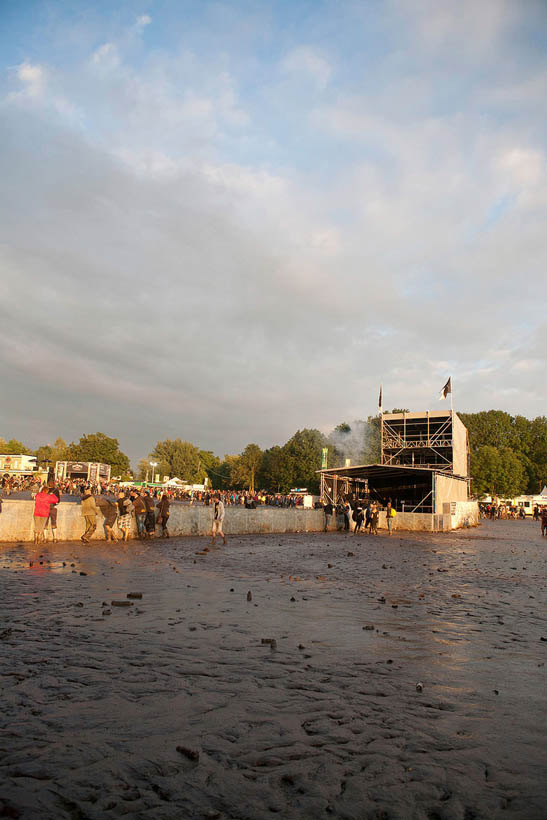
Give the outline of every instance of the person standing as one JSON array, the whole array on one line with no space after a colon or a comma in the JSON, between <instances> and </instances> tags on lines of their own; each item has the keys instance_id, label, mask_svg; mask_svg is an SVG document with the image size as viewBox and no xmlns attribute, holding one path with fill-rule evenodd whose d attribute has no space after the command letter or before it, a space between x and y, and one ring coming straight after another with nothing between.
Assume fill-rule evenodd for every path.
<instances>
[{"instance_id":1,"label":"person standing","mask_svg":"<svg viewBox=\"0 0 547 820\"><path fill-rule=\"evenodd\" d=\"M145 505L146 512L145 519L145 527L147 535L149 539L155 537L155 529L156 525L154 501L149 492L147 491L144 496L143 500Z\"/></svg>"},{"instance_id":2,"label":"person standing","mask_svg":"<svg viewBox=\"0 0 547 820\"><path fill-rule=\"evenodd\" d=\"M48 519L46 525L46 531L47 529L47 523L49 523L51 529L52 535L52 539L53 543L57 542L56 534L57 526L57 505L60 501L60 491L55 485L51 485L49 489L50 494L54 495L58 498L56 504L52 504L50 507Z\"/></svg>"},{"instance_id":3,"label":"person standing","mask_svg":"<svg viewBox=\"0 0 547 820\"><path fill-rule=\"evenodd\" d=\"M134 509L137 528L137 533L139 538L144 538L146 534L145 524L146 514L146 507L143 496L136 493L131 496Z\"/></svg>"},{"instance_id":4,"label":"person standing","mask_svg":"<svg viewBox=\"0 0 547 820\"><path fill-rule=\"evenodd\" d=\"M223 539L224 544L226 544L226 538L223 532L223 522L225 515L225 507L223 502L221 499L219 494L216 494L214 500L212 535L212 544L216 544L216 535L219 534Z\"/></svg>"},{"instance_id":5,"label":"person standing","mask_svg":"<svg viewBox=\"0 0 547 820\"><path fill-rule=\"evenodd\" d=\"M366 506L365 511L365 535L369 530L370 532L371 524L372 512L370 499L369 499Z\"/></svg>"},{"instance_id":6,"label":"person standing","mask_svg":"<svg viewBox=\"0 0 547 820\"><path fill-rule=\"evenodd\" d=\"M379 512L377 503L373 501L371 508L370 530L371 534L376 535L378 534Z\"/></svg>"},{"instance_id":7,"label":"person standing","mask_svg":"<svg viewBox=\"0 0 547 820\"><path fill-rule=\"evenodd\" d=\"M101 495L96 500L96 505L101 511L104 517L104 524L105 540L110 541L117 542L118 540L114 532L114 527L117 519L118 509L116 502L112 501Z\"/></svg>"},{"instance_id":8,"label":"person standing","mask_svg":"<svg viewBox=\"0 0 547 820\"><path fill-rule=\"evenodd\" d=\"M540 513L541 529L542 536L547 536L547 507L543 507Z\"/></svg>"},{"instance_id":9,"label":"person standing","mask_svg":"<svg viewBox=\"0 0 547 820\"><path fill-rule=\"evenodd\" d=\"M357 534L361 532L361 528L363 524L364 520L364 513L362 507L358 506L354 512L353 516L355 523L354 534Z\"/></svg>"},{"instance_id":10,"label":"person standing","mask_svg":"<svg viewBox=\"0 0 547 820\"><path fill-rule=\"evenodd\" d=\"M123 491L119 492L117 506L118 504L118 525L122 533L122 541L128 541L131 527L131 514L133 507L131 500Z\"/></svg>"},{"instance_id":11,"label":"person standing","mask_svg":"<svg viewBox=\"0 0 547 820\"><path fill-rule=\"evenodd\" d=\"M162 536L168 538L169 534L167 527L167 523L169 518L170 513L169 511L170 507L170 503L168 495L165 491L158 505L158 518L157 523L161 525L162 529Z\"/></svg>"},{"instance_id":12,"label":"person standing","mask_svg":"<svg viewBox=\"0 0 547 820\"><path fill-rule=\"evenodd\" d=\"M44 485L34 497L35 506L34 507L34 543L39 545L44 539L44 530L50 511L51 506L58 502L57 496L48 492L48 488Z\"/></svg>"},{"instance_id":13,"label":"person standing","mask_svg":"<svg viewBox=\"0 0 547 820\"><path fill-rule=\"evenodd\" d=\"M96 528L97 509L94 497L89 489L87 489L82 496L81 506L86 528L84 533L81 537L81 539L84 543L88 543Z\"/></svg>"},{"instance_id":14,"label":"person standing","mask_svg":"<svg viewBox=\"0 0 547 820\"><path fill-rule=\"evenodd\" d=\"M349 533L350 529L350 522L351 506L348 500L346 500L343 505L344 525L344 531Z\"/></svg>"},{"instance_id":15,"label":"person standing","mask_svg":"<svg viewBox=\"0 0 547 820\"><path fill-rule=\"evenodd\" d=\"M386 511L386 520L388 532L389 536L391 536L393 531L393 521L396 513L392 505L391 499L389 499L387 504Z\"/></svg>"}]
</instances>

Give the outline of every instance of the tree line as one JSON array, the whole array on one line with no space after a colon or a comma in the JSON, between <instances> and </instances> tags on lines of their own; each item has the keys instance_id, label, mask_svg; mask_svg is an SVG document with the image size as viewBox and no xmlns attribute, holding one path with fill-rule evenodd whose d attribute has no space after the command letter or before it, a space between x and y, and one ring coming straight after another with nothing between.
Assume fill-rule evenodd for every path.
<instances>
[{"instance_id":1,"label":"tree line","mask_svg":"<svg viewBox=\"0 0 547 820\"><path fill-rule=\"evenodd\" d=\"M285 493L296 487L306 488L313 493L319 492L319 477L317 471L322 467L324 450L329 467L343 466L349 458L352 464L378 463L380 456L380 416L370 416L366 419L339 423L328 436L315 429L300 429L282 446L277 445L263 450L255 443L248 444L241 453L219 457L209 450L204 450L181 438L160 440L147 457L139 462L135 477L142 480L151 477L150 461L155 461L154 473L161 476L178 477L190 483L203 483L205 477L213 489L263 489L270 492ZM543 416L531 419L496 410L458 414L469 433L471 460L472 492L478 496L490 494L508 497L526 493L538 493L547 482L547 418ZM59 437L53 445L44 445L33 451L14 439L7 441L0 439L0 452L36 454L40 466L64 460L95 461L110 464L113 476L132 477L129 459L120 449L118 440L101 433L83 435L77 443L67 444ZM391 412L403 412L398 407Z\"/></svg>"}]
</instances>

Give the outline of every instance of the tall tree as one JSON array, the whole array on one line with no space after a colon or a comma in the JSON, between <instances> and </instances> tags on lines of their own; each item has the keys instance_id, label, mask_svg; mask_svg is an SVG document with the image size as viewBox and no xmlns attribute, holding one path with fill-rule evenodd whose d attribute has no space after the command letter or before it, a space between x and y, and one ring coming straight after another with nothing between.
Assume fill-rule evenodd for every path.
<instances>
[{"instance_id":1,"label":"tall tree","mask_svg":"<svg viewBox=\"0 0 547 820\"><path fill-rule=\"evenodd\" d=\"M7 455L22 455L26 454L28 455L32 454L32 450L28 448L19 441L15 439L11 439L8 441L0 437L0 453Z\"/></svg>"},{"instance_id":2,"label":"tall tree","mask_svg":"<svg viewBox=\"0 0 547 820\"><path fill-rule=\"evenodd\" d=\"M37 457L38 465L41 466L48 465L48 461L53 465L57 462L67 460L68 447L65 441L61 438L57 438L54 445L44 445L36 449L35 454Z\"/></svg>"},{"instance_id":3,"label":"tall tree","mask_svg":"<svg viewBox=\"0 0 547 820\"><path fill-rule=\"evenodd\" d=\"M276 493L283 493L288 492L292 485L293 467L293 458L281 447L277 445L264 451L262 461L257 478L258 487Z\"/></svg>"},{"instance_id":4,"label":"tall tree","mask_svg":"<svg viewBox=\"0 0 547 820\"><path fill-rule=\"evenodd\" d=\"M250 492L254 492L256 475L260 468L263 458L263 453L259 446L255 444L248 444L245 449L235 464L231 474L231 477L234 487L244 487L248 488Z\"/></svg>"},{"instance_id":5,"label":"tall tree","mask_svg":"<svg viewBox=\"0 0 547 820\"><path fill-rule=\"evenodd\" d=\"M214 455L213 451L207 450L199 450L199 456L203 467L207 475L209 486L215 489L220 487L220 480L219 470L221 463L220 458Z\"/></svg>"},{"instance_id":6,"label":"tall tree","mask_svg":"<svg viewBox=\"0 0 547 820\"><path fill-rule=\"evenodd\" d=\"M472 490L474 494L481 496L486 494L510 498L521 494L526 486L527 476L522 461L514 451L509 448L497 448L491 445L485 445L472 453L471 460Z\"/></svg>"},{"instance_id":7,"label":"tall tree","mask_svg":"<svg viewBox=\"0 0 547 820\"><path fill-rule=\"evenodd\" d=\"M318 493L320 481L318 472L321 468L323 447L330 447L327 438L317 429L304 429L296 432L283 448L284 452L289 456L292 462L292 486L305 487L312 493ZM332 453L332 444L330 448Z\"/></svg>"},{"instance_id":8,"label":"tall tree","mask_svg":"<svg viewBox=\"0 0 547 820\"><path fill-rule=\"evenodd\" d=\"M161 476L167 475L180 478L190 483L201 483L206 475L206 471L202 464L198 448L189 442L178 439L173 440L169 439L158 441L148 460L159 462L156 470Z\"/></svg>"},{"instance_id":9,"label":"tall tree","mask_svg":"<svg viewBox=\"0 0 547 820\"><path fill-rule=\"evenodd\" d=\"M131 475L129 458L120 450L118 440L99 432L94 434L83 434L78 443L71 443L67 449L67 458L71 460L105 463L111 466L112 476L127 477Z\"/></svg>"}]
</instances>

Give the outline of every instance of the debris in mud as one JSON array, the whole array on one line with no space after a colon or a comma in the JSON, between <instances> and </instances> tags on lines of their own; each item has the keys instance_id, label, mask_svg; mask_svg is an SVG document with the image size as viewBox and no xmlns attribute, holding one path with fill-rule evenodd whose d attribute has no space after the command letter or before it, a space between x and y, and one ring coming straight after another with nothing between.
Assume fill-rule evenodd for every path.
<instances>
[{"instance_id":1,"label":"debris in mud","mask_svg":"<svg viewBox=\"0 0 547 820\"><path fill-rule=\"evenodd\" d=\"M190 760L195 761L199 761L200 755L199 751L191 748L180 745L176 746L176 751L188 758Z\"/></svg>"},{"instance_id":2,"label":"debris in mud","mask_svg":"<svg viewBox=\"0 0 547 820\"><path fill-rule=\"evenodd\" d=\"M0 633L0 640L5 640L10 637L12 633L12 628L8 628L3 630Z\"/></svg>"},{"instance_id":3,"label":"debris in mud","mask_svg":"<svg viewBox=\"0 0 547 820\"><path fill-rule=\"evenodd\" d=\"M247 593L247 601L250 602L252 601L252 592L249 590Z\"/></svg>"},{"instance_id":4,"label":"debris in mud","mask_svg":"<svg viewBox=\"0 0 547 820\"><path fill-rule=\"evenodd\" d=\"M296 602L296 598L294 596L290 598L291 603L292 602Z\"/></svg>"},{"instance_id":5,"label":"debris in mud","mask_svg":"<svg viewBox=\"0 0 547 820\"><path fill-rule=\"evenodd\" d=\"M130 599L142 599L143 595L141 592L129 592L131 593L127 593L127 598Z\"/></svg>"},{"instance_id":6,"label":"debris in mud","mask_svg":"<svg viewBox=\"0 0 547 820\"><path fill-rule=\"evenodd\" d=\"M347 557L354 557L354 552L351 552L351 551L347 553Z\"/></svg>"},{"instance_id":7,"label":"debris in mud","mask_svg":"<svg viewBox=\"0 0 547 820\"><path fill-rule=\"evenodd\" d=\"M366 631L374 631L374 627L375 628L373 624L368 624L362 627L362 629Z\"/></svg>"},{"instance_id":8,"label":"debris in mud","mask_svg":"<svg viewBox=\"0 0 547 820\"><path fill-rule=\"evenodd\" d=\"M424 687L423 683L421 682L417 682L415 687L417 692L422 692Z\"/></svg>"},{"instance_id":9,"label":"debris in mud","mask_svg":"<svg viewBox=\"0 0 547 820\"><path fill-rule=\"evenodd\" d=\"M87 573L83 571L80 571L79 575L82 576L87 576Z\"/></svg>"},{"instance_id":10,"label":"debris in mud","mask_svg":"<svg viewBox=\"0 0 547 820\"><path fill-rule=\"evenodd\" d=\"M120 607L128 607L133 606L132 602L128 600L112 600L111 602L111 606Z\"/></svg>"}]
</instances>

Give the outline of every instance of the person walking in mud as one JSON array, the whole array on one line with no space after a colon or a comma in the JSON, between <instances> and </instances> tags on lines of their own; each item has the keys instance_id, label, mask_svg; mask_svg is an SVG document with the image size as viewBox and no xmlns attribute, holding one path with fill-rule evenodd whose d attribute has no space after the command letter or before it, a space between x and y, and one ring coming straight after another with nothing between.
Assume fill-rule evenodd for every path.
<instances>
[{"instance_id":1,"label":"person walking in mud","mask_svg":"<svg viewBox=\"0 0 547 820\"><path fill-rule=\"evenodd\" d=\"M88 543L96 529L97 509L94 497L89 489L87 489L82 496L81 506L86 528L84 533L81 537L81 539L84 543Z\"/></svg>"},{"instance_id":2,"label":"person walking in mud","mask_svg":"<svg viewBox=\"0 0 547 820\"><path fill-rule=\"evenodd\" d=\"M49 492L45 484L34 497L34 544L41 544L45 539L44 530L50 512L51 506L57 504L58 500L57 496Z\"/></svg>"},{"instance_id":3,"label":"person walking in mud","mask_svg":"<svg viewBox=\"0 0 547 820\"><path fill-rule=\"evenodd\" d=\"M359 506L354 510L353 515L353 519L355 523L354 533L355 535L360 533L364 520L364 514L363 509Z\"/></svg>"},{"instance_id":4,"label":"person walking in mud","mask_svg":"<svg viewBox=\"0 0 547 820\"><path fill-rule=\"evenodd\" d=\"M143 500L146 509L145 520L145 528L147 536L150 539L155 536L155 528L156 526L154 501L149 492L145 492Z\"/></svg>"},{"instance_id":5,"label":"person walking in mud","mask_svg":"<svg viewBox=\"0 0 547 820\"><path fill-rule=\"evenodd\" d=\"M543 507L540 514L541 532L543 538L547 535L547 507Z\"/></svg>"},{"instance_id":6,"label":"person walking in mud","mask_svg":"<svg viewBox=\"0 0 547 820\"><path fill-rule=\"evenodd\" d=\"M53 543L57 542L56 532L57 534L57 514L58 512L56 504L51 504L50 507L49 514L45 529L47 532L47 526L49 523L51 530ZM60 490L54 485L48 485L49 493L57 497L59 504L61 496Z\"/></svg>"},{"instance_id":7,"label":"person walking in mud","mask_svg":"<svg viewBox=\"0 0 547 820\"><path fill-rule=\"evenodd\" d=\"M168 494L164 492L160 501L158 504L158 516L157 523L162 527L162 537L169 538L169 534L167 524L170 513L170 503Z\"/></svg>"},{"instance_id":8,"label":"person walking in mud","mask_svg":"<svg viewBox=\"0 0 547 820\"><path fill-rule=\"evenodd\" d=\"M118 525L122 534L122 541L128 541L130 533L133 505L130 498L122 491L119 492L117 505L118 507Z\"/></svg>"},{"instance_id":9,"label":"person walking in mud","mask_svg":"<svg viewBox=\"0 0 547 820\"><path fill-rule=\"evenodd\" d=\"M351 505L347 499L343 504L344 526L344 531L349 533L350 529L350 523Z\"/></svg>"},{"instance_id":10,"label":"person walking in mud","mask_svg":"<svg viewBox=\"0 0 547 820\"><path fill-rule=\"evenodd\" d=\"M96 505L100 510L105 518L103 524L105 535L105 540L115 542L117 543L118 539L114 532L114 527L116 523L118 515L118 508L116 502L108 499L103 495L99 495L96 500Z\"/></svg>"},{"instance_id":11,"label":"person walking in mud","mask_svg":"<svg viewBox=\"0 0 547 820\"><path fill-rule=\"evenodd\" d=\"M393 524L396 513L392 505L391 499L389 499L387 504L386 511L386 520L389 537L393 534Z\"/></svg>"},{"instance_id":12,"label":"person walking in mud","mask_svg":"<svg viewBox=\"0 0 547 820\"><path fill-rule=\"evenodd\" d=\"M221 499L219 494L216 494L214 499L212 533L212 544L215 545L217 534L221 536L223 539L224 544L226 544L226 538L223 532L223 522L225 515L225 507L223 502Z\"/></svg>"},{"instance_id":13,"label":"person walking in mud","mask_svg":"<svg viewBox=\"0 0 547 820\"><path fill-rule=\"evenodd\" d=\"M374 535L378 535L379 511L378 504L374 501L371 506L370 531Z\"/></svg>"}]
</instances>

